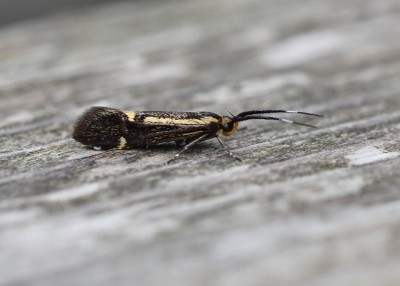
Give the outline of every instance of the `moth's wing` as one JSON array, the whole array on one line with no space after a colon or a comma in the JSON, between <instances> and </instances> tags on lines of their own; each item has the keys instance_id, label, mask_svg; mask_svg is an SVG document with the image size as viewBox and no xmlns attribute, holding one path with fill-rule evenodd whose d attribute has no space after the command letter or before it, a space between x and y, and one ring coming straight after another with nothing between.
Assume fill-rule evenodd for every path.
<instances>
[{"instance_id":1,"label":"moth's wing","mask_svg":"<svg viewBox=\"0 0 400 286\"><path fill-rule=\"evenodd\" d=\"M211 128L207 125L195 126L182 125L180 126L176 126L176 129L149 133L145 135L145 140L151 144L155 144L163 142L180 141L190 141L206 134L212 134Z\"/></svg>"}]
</instances>

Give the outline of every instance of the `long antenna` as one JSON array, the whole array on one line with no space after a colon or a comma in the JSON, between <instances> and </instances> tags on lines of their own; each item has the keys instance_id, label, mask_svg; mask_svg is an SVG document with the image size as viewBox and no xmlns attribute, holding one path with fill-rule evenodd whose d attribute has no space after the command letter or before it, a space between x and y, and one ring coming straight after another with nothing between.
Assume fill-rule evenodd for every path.
<instances>
[{"instance_id":1,"label":"long antenna","mask_svg":"<svg viewBox=\"0 0 400 286\"><path fill-rule=\"evenodd\" d=\"M237 121L256 120L260 119L261 120L273 120L280 121L286 123L294 124L304 126L314 128L318 128L315 126L304 123L299 122L290 120L289 119L281 118L266 116L253 116L249 115L251 116L241 117L243 118L238 118Z\"/></svg>"},{"instance_id":2,"label":"long antenna","mask_svg":"<svg viewBox=\"0 0 400 286\"><path fill-rule=\"evenodd\" d=\"M299 111L287 110L250 110L252 111L247 111L240 113L235 116L237 118L245 117L251 115L261 114L276 113L284 113L299 114L308 115L312 116L323 117L323 115Z\"/></svg>"}]
</instances>

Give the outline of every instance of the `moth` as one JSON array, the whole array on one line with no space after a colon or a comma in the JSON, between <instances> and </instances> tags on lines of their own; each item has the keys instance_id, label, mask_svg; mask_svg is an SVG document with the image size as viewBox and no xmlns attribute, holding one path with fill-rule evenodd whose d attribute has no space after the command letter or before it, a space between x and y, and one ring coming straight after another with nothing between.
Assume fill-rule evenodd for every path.
<instances>
[{"instance_id":1,"label":"moth","mask_svg":"<svg viewBox=\"0 0 400 286\"><path fill-rule=\"evenodd\" d=\"M232 136L237 130L240 122L250 120L272 120L310 127L316 127L308 124L277 117L270 116L270 114L285 113L298 114L321 117L322 115L300 111L280 110L252 110L242 112L236 115L226 116L221 116L215 113L209 112L180 112L150 111L129 111L105 107L91 107L78 119L75 125L73 133L73 138L84 145L90 146L97 150L114 149L123 149L142 148L166 142L175 142L177 146L184 146L180 152L176 154L174 158L168 162L171 162L176 159L183 153L197 144L203 141L215 138L231 157L240 160L240 158L233 154L220 138L220 136Z\"/></svg>"}]
</instances>

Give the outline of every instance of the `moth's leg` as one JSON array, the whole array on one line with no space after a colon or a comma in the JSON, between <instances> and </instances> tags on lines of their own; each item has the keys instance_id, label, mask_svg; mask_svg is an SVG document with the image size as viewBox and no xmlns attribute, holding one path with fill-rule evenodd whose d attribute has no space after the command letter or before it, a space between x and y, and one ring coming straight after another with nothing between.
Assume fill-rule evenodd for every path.
<instances>
[{"instance_id":1,"label":"moth's leg","mask_svg":"<svg viewBox=\"0 0 400 286\"><path fill-rule=\"evenodd\" d=\"M231 157L239 161L242 161L242 159L233 153L225 143L217 136L216 137L216 138L219 142L222 147L226 150L230 157Z\"/></svg>"},{"instance_id":2,"label":"moth's leg","mask_svg":"<svg viewBox=\"0 0 400 286\"><path fill-rule=\"evenodd\" d=\"M208 133L204 134L195 139L183 147L184 148L171 159L168 162L168 164L172 162L178 158L179 156L190 148L194 146L202 141L206 140L210 135Z\"/></svg>"}]
</instances>

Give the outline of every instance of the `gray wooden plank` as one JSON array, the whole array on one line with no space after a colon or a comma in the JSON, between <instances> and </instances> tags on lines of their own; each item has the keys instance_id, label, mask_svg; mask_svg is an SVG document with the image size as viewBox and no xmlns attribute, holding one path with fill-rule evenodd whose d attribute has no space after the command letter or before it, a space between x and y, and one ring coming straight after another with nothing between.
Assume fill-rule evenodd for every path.
<instances>
[{"instance_id":1,"label":"gray wooden plank","mask_svg":"<svg viewBox=\"0 0 400 286\"><path fill-rule=\"evenodd\" d=\"M0 285L9 285L268 285L399 285L400 162L399 158L400 110L400 57L399 2L394 0L372 1L353 0L349 1L206 0L202 1L170 1L110 4L79 12L63 14L0 29ZM84 148L70 138L74 122L82 111L95 104L134 110L205 110L223 114L258 108L298 109L326 115L323 119L304 118L305 122L319 125L318 130L270 122L244 122L235 135L224 140L244 161L236 162L227 157L216 141L204 142L172 164L165 164L178 150L174 145L134 150L100 152Z\"/></svg>"}]
</instances>

